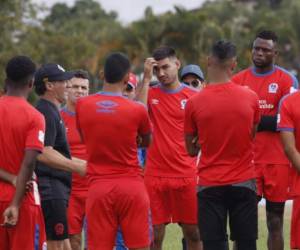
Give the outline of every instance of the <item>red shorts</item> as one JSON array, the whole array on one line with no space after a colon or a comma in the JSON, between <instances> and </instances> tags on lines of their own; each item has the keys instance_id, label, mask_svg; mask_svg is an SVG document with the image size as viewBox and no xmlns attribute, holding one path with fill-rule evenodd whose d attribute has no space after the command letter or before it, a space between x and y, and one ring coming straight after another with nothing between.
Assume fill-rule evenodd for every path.
<instances>
[{"instance_id":1,"label":"red shorts","mask_svg":"<svg viewBox=\"0 0 300 250\"><path fill-rule=\"evenodd\" d=\"M149 246L151 237L149 228L150 223L149 216L150 208L149 199L142 177L122 177L124 178L106 179L102 179L96 182L92 183L89 189L86 207L87 220L88 248L90 250L110 250L114 248L118 226L120 225L125 244L129 248L144 248Z\"/></svg>"},{"instance_id":2,"label":"red shorts","mask_svg":"<svg viewBox=\"0 0 300 250\"><path fill-rule=\"evenodd\" d=\"M149 193L151 210L152 217L152 221L153 225L157 225L169 223L197 224L197 206L196 183L196 178L170 178L162 177L146 176L145 179L145 183Z\"/></svg>"},{"instance_id":3,"label":"red shorts","mask_svg":"<svg viewBox=\"0 0 300 250\"><path fill-rule=\"evenodd\" d=\"M293 200L292 218L291 221L291 234L290 245L291 249L300 249L300 198Z\"/></svg>"},{"instance_id":4,"label":"red shorts","mask_svg":"<svg viewBox=\"0 0 300 250\"><path fill-rule=\"evenodd\" d=\"M46 237L44 221L41 209L41 207L36 205L23 204L20 208L18 221L16 226L11 228L0 227L0 250L30 250L37 249L41 250L46 249ZM4 210L8 207L9 203L5 202L0 202L0 223L3 224L3 216Z\"/></svg>"},{"instance_id":5,"label":"red shorts","mask_svg":"<svg viewBox=\"0 0 300 250\"><path fill-rule=\"evenodd\" d=\"M73 193L71 192L67 214L68 216L68 230L70 235L79 234L82 232L85 215L85 207L87 196L87 192L79 192Z\"/></svg>"},{"instance_id":6,"label":"red shorts","mask_svg":"<svg viewBox=\"0 0 300 250\"><path fill-rule=\"evenodd\" d=\"M273 202L284 202L289 199L290 183L290 178L291 168L289 164L284 165L266 164L256 164L255 167L256 172L257 190L257 195L264 197L267 200Z\"/></svg>"}]
</instances>

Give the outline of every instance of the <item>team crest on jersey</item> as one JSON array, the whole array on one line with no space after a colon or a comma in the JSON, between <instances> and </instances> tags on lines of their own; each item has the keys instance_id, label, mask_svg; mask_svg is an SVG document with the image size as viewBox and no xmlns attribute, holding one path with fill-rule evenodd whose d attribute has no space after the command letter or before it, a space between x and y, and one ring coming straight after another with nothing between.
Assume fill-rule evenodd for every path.
<instances>
[{"instance_id":1,"label":"team crest on jersey","mask_svg":"<svg viewBox=\"0 0 300 250\"><path fill-rule=\"evenodd\" d=\"M181 100L180 104L181 102L181 109L185 109L186 103L187 103L187 99L182 99L184 100Z\"/></svg>"},{"instance_id":2,"label":"team crest on jersey","mask_svg":"<svg viewBox=\"0 0 300 250\"><path fill-rule=\"evenodd\" d=\"M151 103L155 105L157 105L159 102L159 100L157 99L151 99Z\"/></svg>"},{"instance_id":3,"label":"team crest on jersey","mask_svg":"<svg viewBox=\"0 0 300 250\"><path fill-rule=\"evenodd\" d=\"M270 83L268 88L268 92L271 93L277 93L278 88L278 84L276 83Z\"/></svg>"},{"instance_id":4,"label":"team crest on jersey","mask_svg":"<svg viewBox=\"0 0 300 250\"><path fill-rule=\"evenodd\" d=\"M44 143L44 139L45 135L43 131L39 130L38 135L38 140L42 143Z\"/></svg>"}]
</instances>

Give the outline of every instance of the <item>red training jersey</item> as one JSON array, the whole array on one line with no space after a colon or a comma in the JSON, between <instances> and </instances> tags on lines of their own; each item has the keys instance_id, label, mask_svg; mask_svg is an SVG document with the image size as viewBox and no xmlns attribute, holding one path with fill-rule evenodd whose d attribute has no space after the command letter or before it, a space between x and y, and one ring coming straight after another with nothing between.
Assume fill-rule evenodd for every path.
<instances>
[{"instance_id":1,"label":"red training jersey","mask_svg":"<svg viewBox=\"0 0 300 250\"><path fill-rule=\"evenodd\" d=\"M148 98L148 104L149 114L153 127L153 141L147 152L146 168L145 175L167 177L193 177L196 173L196 157L190 157L187 152L185 146L183 128L184 130L184 111L187 100L192 96L198 92L198 91L182 84L174 91L165 90L162 85L155 86L149 89Z\"/></svg>"},{"instance_id":2,"label":"red training jersey","mask_svg":"<svg viewBox=\"0 0 300 250\"><path fill-rule=\"evenodd\" d=\"M74 112L69 111L65 106L61 111L60 113L65 125L67 138L70 148L72 158L73 157L74 157L85 160L87 159L86 147L83 143L76 125L76 113ZM87 177L83 177L76 173L72 173L72 192L86 192L88 189Z\"/></svg>"},{"instance_id":3,"label":"red training jersey","mask_svg":"<svg viewBox=\"0 0 300 250\"><path fill-rule=\"evenodd\" d=\"M300 152L300 112L299 108L300 102L300 92L299 91L287 96L283 99L279 109L279 114L277 128L280 131L288 131L293 133L295 137L295 141L296 147L298 152ZM299 197L300 193L300 176L297 170L293 169L290 173L290 195L292 199L295 196Z\"/></svg>"},{"instance_id":4,"label":"red training jersey","mask_svg":"<svg viewBox=\"0 0 300 250\"><path fill-rule=\"evenodd\" d=\"M185 117L185 126L184 128L185 134L198 135L201 152L200 159L198 166L199 185L204 186L214 186L238 183L255 178L255 172L253 164L253 138L252 133L254 125L258 123L260 119L258 97L252 90L231 83L223 83L215 85L209 85L187 102Z\"/></svg>"},{"instance_id":5,"label":"red training jersey","mask_svg":"<svg viewBox=\"0 0 300 250\"><path fill-rule=\"evenodd\" d=\"M298 88L298 80L288 72L282 68L277 66L274 66L273 70L267 73L261 74L256 73L254 67L249 68L240 72L233 76L232 81L238 84L248 87L257 93L259 100L261 115L270 115L272 116L277 115L279 103L282 97L288 94L296 88ZM279 133L273 132L264 131L257 133L255 140L254 155L254 160L256 164L288 164L289 162L284 153L279 137Z\"/></svg>"},{"instance_id":6,"label":"red training jersey","mask_svg":"<svg viewBox=\"0 0 300 250\"><path fill-rule=\"evenodd\" d=\"M20 97L6 96L0 97L0 115L1 119L0 128L0 168L11 174L16 175L19 173L25 152L25 150L33 150L42 151L44 144L45 122L44 117L24 99ZM15 188L12 184L5 182L0 179L0 201L10 202L14 196ZM31 204L39 204L39 195L35 184L32 192L26 192L24 202L28 202Z\"/></svg>"},{"instance_id":7,"label":"red training jersey","mask_svg":"<svg viewBox=\"0 0 300 250\"><path fill-rule=\"evenodd\" d=\"M128 99L119 94L108 92L100 92L98 93L78 100L76 107L77 124L82 134L83 139L87 149L88 163L87 175L91 181L101 178L110 178L124 176L136 176L141 174L141 170L137 156L137 136L151 133L150 121L145 106L142 104Z\"/></svg>"}]
</instances>

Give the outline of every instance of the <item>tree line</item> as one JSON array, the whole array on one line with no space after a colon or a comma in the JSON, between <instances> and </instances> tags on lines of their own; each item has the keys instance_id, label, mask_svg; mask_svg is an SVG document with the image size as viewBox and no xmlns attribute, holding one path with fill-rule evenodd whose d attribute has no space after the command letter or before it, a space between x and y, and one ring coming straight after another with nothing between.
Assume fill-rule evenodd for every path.
<instances>
[{"instance_id":1,"label":"tree line","mask_svg":"<svg viewBox=\"0 0 300 250\"><path fill-rule=\"evenodd\" d=\"M192 63L198 64L205 69L206 56L212 43L219 39L228 39L234 42L238 48L238 69L246 68L251 62L251 44L257 32L263 29L273 29L279 36L280 53L277 62L289 70L300 71L300 20L297 16L300 12L300 0L223 0L207 1L201 6L193 10L187 10L182 6L175 6L174 10L160 15L155 15L150 7L146 7L143 18L126 25L118 21L116 11L106 12L97 0L77 0L72 7L62 3L58 3L48 9L35 3L31 0L2 0L0 4L0 28L1 32L0 47L0 87L3 86L5 65L9 58L18 54L28 55L37 63L56 62L62 65L67 69L85 69L90 73L93 91L101 88L101 81L99 75L105 56L112 51L122 51L128 55L132 63L132 70L136 73L142 73L144 59L149 56L154 48L160 45L169 45L175 48L183 64Z\"/></svg>"}]
</instances>

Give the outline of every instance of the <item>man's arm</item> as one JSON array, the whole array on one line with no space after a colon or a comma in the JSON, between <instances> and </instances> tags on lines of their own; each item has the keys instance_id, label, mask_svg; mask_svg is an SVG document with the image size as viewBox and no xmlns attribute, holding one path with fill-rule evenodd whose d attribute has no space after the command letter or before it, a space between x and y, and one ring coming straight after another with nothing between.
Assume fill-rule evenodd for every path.
<instances>
[{"instance_id":1,"label":"man's arm","mask_svg":"<svg viewBox=\"0 0 300 250\"><path fill-rule=\"evenodd\" d=\"M295 140L295 136L293 131L280 131L280 135L282 143L283 143L284 151L286 155L291 162L294 167L300 172L300 154L297 149L296 146Z\"/></svg>"},{"instance_id":2,"label":"man's arm","mask_svg":"<svg viewBox=\"0 0 300 250\"><path fill-rule=\"evenodd\" d=\"M5 210L3 215L4 217L4 225L7 226L15 226L18 220L19 208L20 206L25 193L26 193L26 186L27 182L31 179L35 165L36 158L39 153L38 151L34 150L26 150L25 153L21 166L16 183L16 190L12 201L9 207Z\"/></svg>"},{"instance_id":3,"label":"man's arm","mask_svg":"<svg viewBox=\"0 0 300 250\"><path fill-rule=\"evenodd\" d=\"M197 156L199 152L201 147L200 146L198 142L198 136L187 134L185 134L185 143L188 154L192 157L193 157Z\"/></svg>"},{"instance_id":4,"label":"man's arm","mask_svg":"<svg viewBox=\"0 0 300 250\"><path fill-rule=\"evenodd\" d=\"M38 161L39 161L52 168L66 171L71 172L75 172L83 176L85 175L86 171L86 161L77 158L71 159L67 158L57 151L50 146L46 146L41 154L37 157Z\"/></svg>"},{"instance_id":5,"label":"man's arm","mask_svg":"<svg viewBox=\"0 0 300 250\"><path fill-rule=\"evenodd\" d=\"M138 147L145 148L149 146L151 144L152 138L151 134L146 134L148 135L139 135L138 138L137 142L138 146Z\"/></svg>"},{"instance_id":6,"label":"man's arm","mask_svg":"<svg viewBox=\"0 0 300 250\"><path fill-rule=\"evenodd\" d=\"M144 64L144 75L142 83L138 85L137 90L136 100L137 100L147 105L148 99L148 95L149 87L153 74L153 70L157 63L155 59L151 57L152 58L147 58Z\"/></svg>"}]
</instances>

